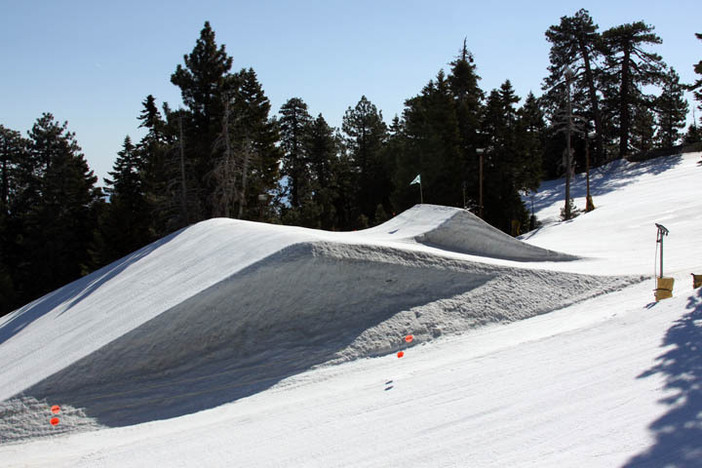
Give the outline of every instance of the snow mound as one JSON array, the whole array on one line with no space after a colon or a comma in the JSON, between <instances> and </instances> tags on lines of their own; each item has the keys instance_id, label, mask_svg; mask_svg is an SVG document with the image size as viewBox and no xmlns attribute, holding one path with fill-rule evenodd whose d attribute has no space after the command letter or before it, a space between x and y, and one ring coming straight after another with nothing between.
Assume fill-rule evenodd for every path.
<instances>
[{"instance_id":1,"label":"snow mound","mask_svg":"<svg viewBox=\"0 0 702 468\"><path fill-rule=\"evenodd\" d=\"M285 378L321 364L389 353L399 348L403 334L414 333L419 343L446 333L455 333L488 323L513 321L548 312L588 297L621 288L639 278L611 278L498 266L390 247L323 241L292 244L229 276L167 310L56 373L25 389L20 395L84 408L87 414L106 426L122 426L178 416L217 406L263 391Z\"/></svg>"},{"instance_id":2,"label":"snow mound","mask_svg":"<svg viewBox=\"0 0 702 468\"><path fill-rule=\"evenodd\" d=\"M106 426L122 426L178 416L213 407L257 393L290 376L322 364L391 353L401 344L397 337L412 332L420 342L490 323L514 321L545 313L640 280L640 277L603 277L527 268L523 263L490 262L491 258L548 262L573 258L514 240L464 210L422 204L377 227L356 233L335 233L227 219L210 219L175 233L0 319L0 372L6 377L0 384L0 399L31 398L84 409L87 416Z\"/></svg>"},{"instance_id":3,"label":"snow mound","mask_svg":"<svg viewBox=\"0 0 702 468\"><path fill-rule=\"evenodd\" d=\"M578 257L531 245L516 239L493 227L469 211L456 208L433 205L417 205L380 226L365 231L366 235L382 236L384 232L388 241L393 234L397 238L410 239L423 244L441 249L477 256L525 262L573 261L578 259Z\"/></svg>"}]
</instances>

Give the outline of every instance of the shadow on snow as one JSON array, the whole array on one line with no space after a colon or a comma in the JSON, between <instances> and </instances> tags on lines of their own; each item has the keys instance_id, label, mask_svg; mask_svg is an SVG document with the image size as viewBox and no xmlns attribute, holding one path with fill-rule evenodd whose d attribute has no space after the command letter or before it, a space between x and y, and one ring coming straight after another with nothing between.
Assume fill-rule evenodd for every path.
<instances>
[{"instance_id":1,"label":"shadow on snow","mask_svg":"<svg viewBox=\"0 0 702 468\"><path fill-rule=\"evenodd\" d=\"M172 240L183 231L178 231L138 250L90 274L52 292L47 294L0 319L0 345L20 332L30 324L47 313L64 304L67 304L61 314L69 310L84 300L106 283L118 275L130 266Z\"/></svg>"},{"instance_id":2,"label":"shadow on snow","mask_svg":"<svg viewBox=\"0 0 702 468\"><path fill-rule=\"evenodd\" d=\"M689 312L682 316L667 332L661 347L671 348L657 358L658 364L638 377L643 378L659 373L665 376L665 389L676 391L674 395L661 401L670 407L667 413L652 423L650 427L656 438L654 445L645 452L634 457L625 466L631 467L642 466L702 466L702 289L698 289L696 295L691 296L687 308Z\"/></svg>"},{"instance_id":3,"label":"shadow on snow","mask_svg":"<svg viewBox=\"0 0 702 468\"><path fill-rule=\"evenodd\" d=\"M669 170L682 163L682 155L659 158L647 161L630 163L624 160L618 160L590 171L590 190L593 198L615 191L634 182L638 176L648 174L657 175ZM539 191L533 198L528 196L523 199L531 211L532 200L534 212L537 212L556 203L564 201L565 179L560 180L547 182L540 187ZM571 183L571 198L584 198L586 194L586 178L585 173L579 173Z\"/></svg>"}]
</instances>

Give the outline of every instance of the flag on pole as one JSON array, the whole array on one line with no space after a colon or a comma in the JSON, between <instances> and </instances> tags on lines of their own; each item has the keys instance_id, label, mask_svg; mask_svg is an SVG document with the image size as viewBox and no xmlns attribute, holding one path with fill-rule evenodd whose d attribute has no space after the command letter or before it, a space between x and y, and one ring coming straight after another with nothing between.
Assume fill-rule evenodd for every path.
<instances>
[{"instance_id":1,"label":"flag on pole","mask_svg":"<svg viewBox=\"0 0 702 468\"><path fill-rule=\"evenodd\" d=\"M421 175L418 174L410 184L410 185L417 184L421 184Z\"/></svg>"}]
</instances>

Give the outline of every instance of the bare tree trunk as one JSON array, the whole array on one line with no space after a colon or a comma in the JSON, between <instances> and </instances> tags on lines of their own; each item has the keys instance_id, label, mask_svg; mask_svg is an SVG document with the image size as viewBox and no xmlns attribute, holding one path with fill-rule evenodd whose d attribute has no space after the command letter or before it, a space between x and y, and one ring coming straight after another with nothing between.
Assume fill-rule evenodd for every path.
<instances>
[{"instance_id":1,"label":"bare tree trunk","mask_svg":"<svg viewBox=\"0 0 702 468\"><path fill-rule=\"evenodd\" d=\"M183 135L182 117L180 114L178 119L179 125L179 144L180 160L181 182L181 215L184 225L188 225L188 218L186 194L187 194L186 187L185 160L184 152Z\"/></svg>"},{"instance_id":2,"label":"bare tree trunk","mask_svg":"<svg viewBox=\"0 0 702 468\"><path fill-rule=\"evenodd\" d=\"M587 51L587 47L581 39L579 43L580 52L583 57L585 68L585 75L588 87L591 106L592 108L596 134L595 151L595 158L598 163L604 163L604 140L602 134L604 130L602 127L601 116L599 108L593 73L591 67L590 57Z\"/></svg>"},{"instance_id":3,"label":"bare tree trunk","mask_svg":"<svg viewBox=\"0 0 702 468\"><path fill-rule=\"evenodd\" d=\"M568 118L566 136L567 143L566 156L566 173L565 196L565 207L564 216L566 220L571 219L570 189L572 168L572 154L571 143L572 121L571 85L572 73L571 69L567 69L565 73L566 77L567 97L567 120Z\"/></svg>"},{"instance_id":4,"label":"bare tree trunk","mask_svg":"<svg viewBox=\"0 0 702 468\"><path fill-rule=\"evenodd\" d=\"M620 131L619 154L620 159L628 154L628 144L630 128L629 95L630 90L629 86L630 64L629 64L631 53L629 48L625 49L622 64L621 75L620 98Z\"/></svg>"},{"instance_id":5,"label":"bare tree trunk","mask_svg":"<svg viewBox=\"0 0 702 468\"><path fill-rule=\"evenodd\" d=\"M230 211L234 200L235 190L235 181L236 177L233 168L233 157L231 147L231 143L229 135L229 100L225 100L225 110L223 124L223 134L225 147L223 163L223 180L221 184L223 193L223 212L225 217L230 217Z\"/></svg>"},{"instance_id":6,"label":"bare tree trunk","mask_svg":"<svg viewBox=\"0 0 702 468\"><path fill-rule=\"evenodd\" d=\"M243 154L244 158L243 164L242 179L242 185L240 195L238 217L240 220L243 216L246 203L246 197L248 165L249 165L251 153L251 148L250 150L251 142L247 137L244 142Z\"/></svg>"}]
</instances>

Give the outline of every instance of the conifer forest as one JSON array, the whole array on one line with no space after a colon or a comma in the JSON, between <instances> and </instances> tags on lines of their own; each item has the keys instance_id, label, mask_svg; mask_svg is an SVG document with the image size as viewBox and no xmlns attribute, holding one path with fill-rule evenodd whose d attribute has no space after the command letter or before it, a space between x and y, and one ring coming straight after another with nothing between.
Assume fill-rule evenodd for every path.
<instances>
[{"instance_id":1,"label":"conifer forest","mask_svg":"<svg viewBox=\"0 0 702 468\"><path fill-rule=\"evenodd\" d=\"M638 21L601 31L586 9L560 19L545 31L550 64L540 85L541 95L518 96L508 79L498 89L484 90L480 88L480 70L466 41L447 53L447 67L438 71L415 96L407 96L402 114L387 122L380 109L364 96L348 106L339 129L329 125L323 115L311 115L304 100L293 96L278 109L273 109L254 68L232 70L233 60L208 22L168 79L180 90L182 102L174 106L145 91L137 124L145 135L137 142L126 135L104 186L100 186L68 124L47 111L25 132L0 126L0 315L121 258L162 237L194 223L217 216L330 230L355 230L377 225L420 202L420 188L424 203L466 208L506 233L517 235L538 226L525 201L543 180L569 176L620 158L636 160L702 148L702 120L686 125L691 109L683 94L692 90L697 108L702 111L702 61L690 64L699 78L693 83L682 83L677 72L651 49L662 41L653 26ZM574 216L586 207L567 206L563 218ZM411 184L419 174L422 184Z\"/></svg>"}]
</instances>

